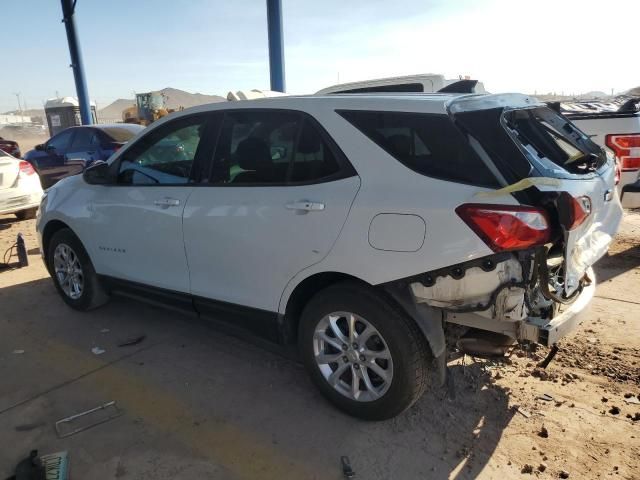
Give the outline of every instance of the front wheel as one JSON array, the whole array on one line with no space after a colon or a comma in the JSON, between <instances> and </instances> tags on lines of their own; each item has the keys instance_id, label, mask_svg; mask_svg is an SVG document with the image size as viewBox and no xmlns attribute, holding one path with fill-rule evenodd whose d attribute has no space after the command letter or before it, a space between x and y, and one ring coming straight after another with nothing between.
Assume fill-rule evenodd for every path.
<instances>
[{"instance_id":1,"label":"front wheel","mask_svg":"<svg viewBox=\"0 0 640 480\"><path fill-rule=\"evenodd\" d=\"M383 420L396 416L411 406L425 391L431 355L426 339L412 319L381 298L371 289L353 282L344 282L330 287L318 293L305 308L300 323L299 347L303 361L313 381L325 397L340 409L351 415L369 420Z\"/></svg>"},{"instance_id":2,"label":"front wheel","mask_svg":"<svg viewBox=\"0 0 640 480\"><path fill-rule=\"evenodd\" d=\"M78 237L69 229L61 229L54 234L49 244L46 259L49 271L52 276L55 286L62 298L68 305L77 310L89 310L105 303L108 299L108 295L102 287L89 257Z\"/></svg>"}]
</instances>

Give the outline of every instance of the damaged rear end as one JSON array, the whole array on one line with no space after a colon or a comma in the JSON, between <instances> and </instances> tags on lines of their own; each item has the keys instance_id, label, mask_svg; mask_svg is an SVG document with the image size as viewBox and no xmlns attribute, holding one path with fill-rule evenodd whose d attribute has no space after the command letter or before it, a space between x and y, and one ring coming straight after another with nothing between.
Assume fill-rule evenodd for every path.
<instances>
[{"instance_id":1,"label":"damaged rear end","mask_svg":"<svg viewBox=\"0 0 640 480\"><path fill-rule=\"evenodd\" d=\"M517 341L538 343L550 346L575 328L594 294L596 280L591 266L606 253L622 217L622 208L615 190L615 161L564 117L532 98L521 95L460 96L449 104L449 113L456 125L467 135L470 145L503 186L499 190L480 190L472 201L458 206L456 213L476 236L477 234L495 254L422 274L411 279L410 288L415 302L443 310L446 322L463 326L461 339L458 344L477 354L498 354Z\"/></svg>"}]
</instances>

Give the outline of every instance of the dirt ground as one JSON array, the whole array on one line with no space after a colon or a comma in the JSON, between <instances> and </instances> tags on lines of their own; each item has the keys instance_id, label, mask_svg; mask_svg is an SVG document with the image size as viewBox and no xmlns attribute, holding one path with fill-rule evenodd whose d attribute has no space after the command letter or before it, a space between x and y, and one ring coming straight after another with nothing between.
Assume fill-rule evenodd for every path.
<instances>
[{"instance_id":1,"label":"dirt ground","mask_svg":"<svg viewBox=\"0 0 640 480\"><path fill-rule=\"evenodd\" d=\"M50 138L47 130L38 133L30 132L25 132L17 130L4 128L0 128L0 137L18 142L18 144L23 155L28 151L34 148L38 144L43 143Z\"/></svg>"},{"instance_id":2,"label":"dirt ground","mask_svg":"<svg viewBox=\"0 0 640 480\"><path fill-rule=\"evenodd\" d=\"M0 445L0 479L10 475L15 464L35 447L42 453L69 451L73 479L341 479L340 455L348 455L357 479L503 479L507 478L640 479L640 213L627 213L622 229L608 255L597 264L598 289L588 317L577 332L563 341L556 359L544 370L535 366L548 351L516 352L507 361L499 363L463 358L452 360L449 367L454 379L455 398L438 388L429 392L408 412L388 422L368 423L349 418L328 405L314 389L300 365L249 342L224 335L203 320L115 297L108 305L90 313L71 312L58 297L39 258L33 221L17 222L9 216L0 217L0 255L13 243L18 232L25 234L31 264L28 268L0 272ZM124 415L69 438L58 439L53 428L55 420L115 399ZM145 333L145 341L133 347L117 347L123 339ZM99 356L90 352L97 345L106 351Z\"/></svg>"}]
</instances>

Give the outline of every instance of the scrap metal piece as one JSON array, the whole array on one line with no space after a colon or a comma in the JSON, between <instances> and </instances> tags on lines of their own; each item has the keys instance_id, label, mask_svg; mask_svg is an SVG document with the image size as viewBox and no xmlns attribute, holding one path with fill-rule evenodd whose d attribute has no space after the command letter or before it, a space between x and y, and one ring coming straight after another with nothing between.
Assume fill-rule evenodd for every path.
<instances>
[{"instance_id":1,"label":"scrap metal piece","mask_svg":"<svg viewBox=\"0 0 640 480\"><path fill-rule=\"evenodd\" d=\"M541 368L546 369L547 367L554 358L558 352L560 348L556 345L558 344L553 344L548 354L547 355L537 366Z\"/></svg>"},{"instance_id":2,"label":"scrap metal piece","mask_svg":"<svg viewBox=\"0 0 640 480\"><path fill-rule=\"evenodd\" d=\"M346 456L341 456L341 460L344 478L351 479L355 477L355 473L352 468L350 464L349 458Z\"/></svg>"},{"instance_id":3,"label":"scrap metal piece","mask_svg":"<svg viewBox=\"0 0 640 480\"><path fill-rule=\"evenodd\" d=\"M55 427L58 438L65 438L116 418L122 415L123 413L117 406L115 401L111 401L94 408L59 420L55 423ZM69 431L65 431L61 426L71 423L78 419L98 412L106 412L106 417L103 416L92 422Z\"/></svg>"}]
</instances>

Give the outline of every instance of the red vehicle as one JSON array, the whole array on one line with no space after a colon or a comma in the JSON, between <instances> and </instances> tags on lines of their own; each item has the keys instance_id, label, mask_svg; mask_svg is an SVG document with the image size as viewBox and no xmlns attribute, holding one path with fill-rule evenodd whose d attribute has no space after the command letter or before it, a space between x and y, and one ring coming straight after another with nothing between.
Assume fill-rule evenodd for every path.
<instances>
[{"instance_id":1,"label":"red vehicle","mask_svg":"<svg viewBox=\"0 0 640 480\"><path fill-rule=\"evenodd\" d=\"M17 158L21 158L21 154L19 146L17 142L10 140L6 140L0 137L0 150L1 150Z\"/></svg>"}]
</instances>

